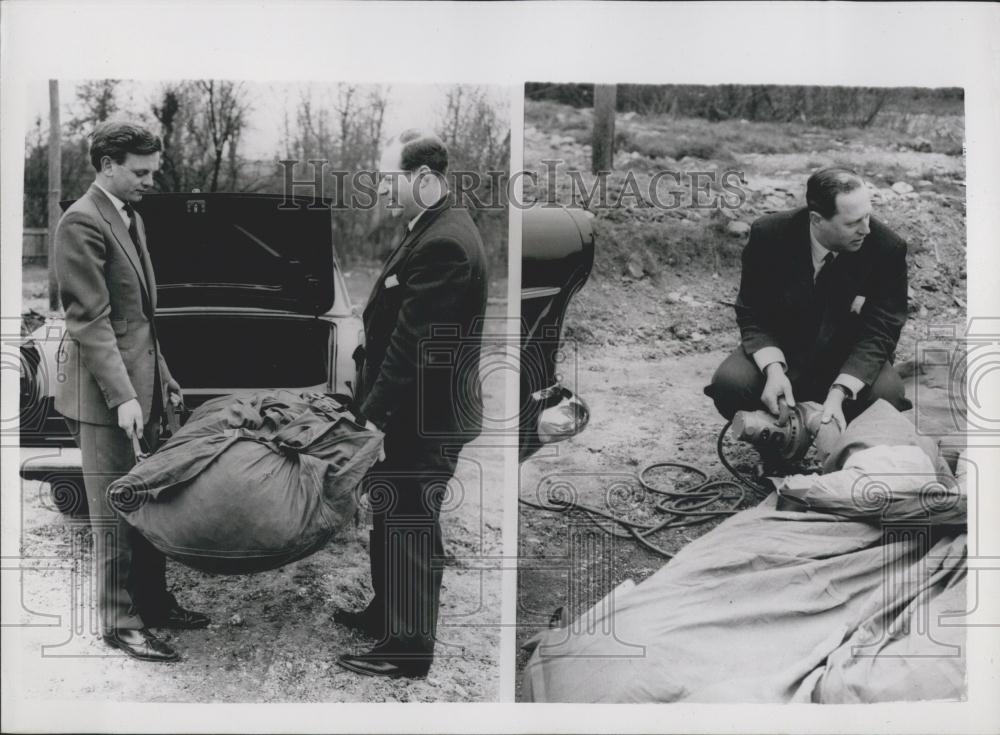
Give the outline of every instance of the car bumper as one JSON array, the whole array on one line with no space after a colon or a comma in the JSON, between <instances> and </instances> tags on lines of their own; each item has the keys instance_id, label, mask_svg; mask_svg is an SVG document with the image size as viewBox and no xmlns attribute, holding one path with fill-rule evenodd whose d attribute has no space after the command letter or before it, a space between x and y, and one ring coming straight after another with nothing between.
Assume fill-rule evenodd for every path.
<instances>
[{"instance_id":1,"label":"car bumper","mask_svg":"<svg viewBox=\"0 0 1000 735\"><path fill-rule=\"evenodd\" d=\"M80 450L75 448L63 448L54 453L47 452L43 450L22 450L22 461L20 469L21 479L48 482L56 478L62 478L77 475L82 475L82 462Z\"/></svg>"}]
</instances>

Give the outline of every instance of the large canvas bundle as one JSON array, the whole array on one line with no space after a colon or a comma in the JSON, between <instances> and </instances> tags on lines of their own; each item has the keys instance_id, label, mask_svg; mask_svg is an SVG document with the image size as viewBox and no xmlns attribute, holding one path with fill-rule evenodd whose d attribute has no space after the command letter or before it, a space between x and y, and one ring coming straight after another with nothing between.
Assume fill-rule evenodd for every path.
<instances>
[{"instance_id":1,"label":"large canvas bundle","mask_svg":"<svg viewBox=\"0 0 1000 735\"><path fill-rule=\"evenodd\" d=\"M279 567L319 550L355 514L357 489L363 476L377 460L382 435L358 425L346 407L330 397L320 394L273 391L222 397L202 404L191 416L188 422L154 454L138 463L132 471L109 487L109 500L116 511L166 555L199 569L220 573L247 573Z\"/></svg>"},{"instance_id":2,"label":"large canvas bundle","mask_svg":"<svg viewBox=\"0 0 1000 735\"><path fill-rule=\"evenodd\" d=\"M736 515L684 548L675 558L641 584L625 583L567 627L544 631L528 644L535 648L524 674L524 693L529 700L564 702L859 702L922 699L962 699L965 685L964 628L950 620L965 611L966 563L965 488L939 463L935 444L917 436L907 420L881 402L850 424L831 454L823 475L791 477L760 505Z\"/></svg>"}]
</instances>

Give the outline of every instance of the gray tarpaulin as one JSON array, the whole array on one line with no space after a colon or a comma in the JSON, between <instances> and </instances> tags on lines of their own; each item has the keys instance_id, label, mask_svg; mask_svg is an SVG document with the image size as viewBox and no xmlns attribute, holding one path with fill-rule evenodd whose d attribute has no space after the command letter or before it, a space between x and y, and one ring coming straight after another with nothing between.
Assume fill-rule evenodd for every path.
<instances>
[{"instance_id":1,"label":"gray tarpaulin","mask_svg":"<svg viewBox=\"0 0 1000 735\"><path fill-rule=\"evenodd\" d=\"M853 702L963 698L965 689L964 629L955 620L965 609L965 492L940 460L934 443L916 435L909 421L881 401L852 422L831 451L822 475L791 477L757 507L739 513L684 548L673 560L640 584L625 583L568 626L544 631L527 644L534 650L523 674L526 699L557 702Z\"/></svg>"},{"instance_id":2,"label":"gray tarpaulin","mask_svg":"<svg viewBox=\"0 0 1000 735\"><path fill-rule=\"evenodd\" d=\"M279 567L319 550L356 512L356 489L365 473L377 461L382 435L358 425L345 406L325 394L271 391L221 397L205 403L193 412L188 422L153 455L138 463L132 471L109 487L109 501L120 514L165 554L197 568L219 573L243 573Z\"/></svg>"}]
</instances>

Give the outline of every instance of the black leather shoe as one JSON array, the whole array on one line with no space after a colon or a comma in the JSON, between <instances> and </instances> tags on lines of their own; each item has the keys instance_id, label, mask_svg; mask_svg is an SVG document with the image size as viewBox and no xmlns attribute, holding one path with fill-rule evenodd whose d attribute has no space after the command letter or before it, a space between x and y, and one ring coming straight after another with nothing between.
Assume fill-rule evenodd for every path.
<instances>
[{"instance_id":1,"label":"black leather shoe","mask_svg":"<svg viewBox=\"0 0 1000 735\"><path fill-rule=\"evenodd\" d=\"M332 618L334 622L352 629L379 640L384 637L385 624L384 616L369 607L361 611L352 611L340 609L334 611Z\"/></svg>"},{"instance_id":2,"label":"black leather shoe","mask_svg":"<svg viewBox=\"0 0 1000 735\"><path fill-rule=\"evenodd\" d=\"M178 660L179 656L176 651L163 641L155 636L147 629L121 629L113 630L103 636L103 640L109 645L123 651L132 657L143 661L160 662L169 662Z\"/></svg>"},{"instance_id":3,"label":"black leather shoe","mask_svg":"<svg viewBox=\"0 0 1000 735\"><path fill-rule=\"evenodd\" d=\"M202 613L186 610L175 604L165 612L155 616L143 616L143 620L152 627L179 629L197 629L207 627L210 622L210 618Z\"/></svg>"},{"instance_id":4,"label":"black leather shoe","mask_svg":"<svg viewBox=\"0 0 1000 735\"><path fill-rule=\"evenodd\" d=\"M336 663L343 668L356 673L368 676L378 676L390 678L423 678L427 676L430 667L432 656L427 654L418 656L412 655L408 656L388 653L377 648L366 653L360 654L345 654L338 657Z\"/></svg>"}]
</instances>

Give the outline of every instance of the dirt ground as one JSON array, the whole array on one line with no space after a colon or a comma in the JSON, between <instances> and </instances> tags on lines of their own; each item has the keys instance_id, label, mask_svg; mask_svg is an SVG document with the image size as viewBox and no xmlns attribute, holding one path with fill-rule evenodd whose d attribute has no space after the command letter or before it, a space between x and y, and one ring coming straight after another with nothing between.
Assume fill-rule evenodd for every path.
<instances>
[{"instance_id":1,"label":"dirt ground","mask_svg":"<svg viewBox=\"0 0 1000 735\"><path fill-rule=\"evenodd\" d=\"M715 441L724 423L702 391L717 366L739 342L733 310L739 279L739 254L746 241L747 224L766 212L801 206L806 176L816 167L838 163L854 166L876 187L873 212L909 242L910 316L899 345L896 363L907 376L908 396L916 401L922 429L948 430L953 414L946 377L914 366L932 326L965 329L965 246L964 159L954 141L954 120L940 121L937 131L828 130L791 124L711 123L619 114L617 154L608 190L619 191L629 170L641 181L660 168L688 171L741 170L748 197L741 207L727 211L591 206L597 249L592 277L570 305L565 328L567 362L563 377L592 409L589 427L576 438L545 450L521 465L520 497L535 502L544 499L549 487L564 481L582 501L623 514L649 514L650 499L643 496L635 475L651 462L678 461L700 466L713 480L730 477L717 458ZM578 516L536 510L521 505L519 528L518 643L522 644L547 625L558 609L571 620L626 579L643 580L667 561L629 540L610 540ZM566 167L589 171L590 112L547 102L526 102L525 169L541 172L543 159L561 159ZM674 552L718 523L664 531L655 542ZM752 473L756 458L750 449L726 440L727 455L740 472ZM662 472L651 476L658 484L691 482L681 472ZM941 135L919 153L907 145L916 135ZM565 177L558 179L557 200L568 204L572 199ZM518 658L519 672L528 658L522 650Z\"/></svg>"},{"instance_id":2,"label":"dirt ground","mask_svg":"<svg viewBox=\"0 0 1000 735\"><path fill-rule=\"evenodd\" d=\"M91 557L79 525L60 514L52 505L48 487L32 482L21 483L21 599L4 601L4 622L15 620L21 625L4 629L4 652L18 658L20 699L155 702L362 702L497 701L499 690L500 557L502 494L488 489L503 486L502 455L486 441L476 441L463 450L453 485L456 493L441 515L447 550L452 558L445 572L436 659L425 680L388 680L357 676L334 665L338 653L367 650L373 642L331 621L336 608L361 609L370 597L366 528L351 528L317 554L275 571L241 576L211 576L168 561L168 582L184 606L207 613L214 620L207 630L159 632L182 654L181 662L165 665L141 663L111 651L98 639L92 614L85 614L94 599L86 571ZM23 286L25 309L45 310L44 269L27 268ZM362 306L378 268L372 264L346 272L353 302ZM483 384L489 415L502 416L503 386L498 372ZM506 281L501 277L491 284L490 317L506 313ZM500 348L487 340L486 353ZM35 450L21 450L25 459Z\"/></svg>"}]
</instances>

